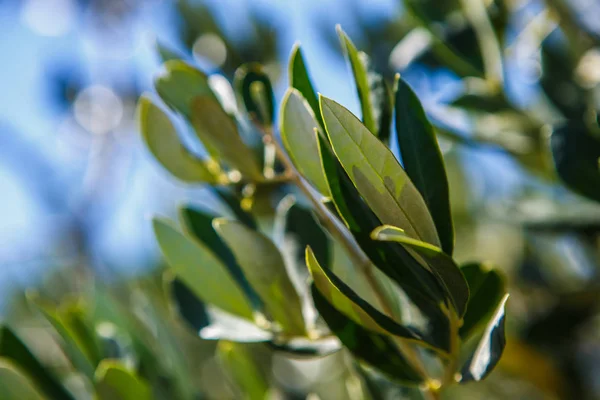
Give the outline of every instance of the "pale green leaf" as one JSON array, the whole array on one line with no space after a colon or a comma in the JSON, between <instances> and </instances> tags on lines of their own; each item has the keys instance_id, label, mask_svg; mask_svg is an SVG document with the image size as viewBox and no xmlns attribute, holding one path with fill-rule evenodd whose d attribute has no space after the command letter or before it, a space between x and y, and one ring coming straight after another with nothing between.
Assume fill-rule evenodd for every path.
<instances>
[{"instance_id":1,"label":"pale green leaf","mask_svg":"<svg viewBox=\"0 0 600 400\"><path fill-rule=\"evenodd\" d=\"M300 173L323 195L328 196L329 192L328 186L326 182L319 152L317 139L315 131L319 126L309 105L298 90L290 88L286 93L282 102L281 109L281 125L280 130L283 143L294 164Z\"/></svg>"},{"instance_id":2,"label":"pale green leaf","mask_svg":"<svg viewBox=\"0 0 600 400\"><path fill-rule=\"evenodd\" d=\"M38 390L28 376L14 363L10 360L5 358L0 358L0 399L5 400L42 400L47 399Z\"/></svg>"},{"instance_id":3,"label":"pale green leaf","mask_svg":"<svg viewBox=\"0 0 600 400\"><path fill-rule=\"evenodd\" d=\"M153 224L156 237L161 250L167 261L178 277L202 300L232 314L248 319L253 321L253 311L248 300L223 263L206 247L194 239L183 234L167 221L160 219L154 219Z\"/></svg>"},{"instance_id":4,"label":"pale green leaf","mask_svg":"<svg viewBox=\"0 0 600 400\"><path fill-rule=\"evenodd\" d=\"M282 256L277 248L270 239L258 232L252 230L240 222L221 219L215 219L213 223L217 231L234 254L237 261L250 284L264 303L266 311L278 322L286 333L298 335L305 335L305 327L300 299L288 276Z\"/></svg>"},{"instance_id":5,"label":"pale green leaf","mask_svg":"<svg viewBox=\"0 0 600 400\"><path fill-rule=\"evenodd\" d=\"M192 109L191 121L197 134L207 148L213 149L213 152L217 157L230 166L238 170L246 177L256 181L259 181L263 179L260 165L253 152L243 141L240 136L235 122L232 117L227 114L219 103L214 97L206 96L202 96L194 98L191 105Z\"/></svg>"},{"instance_id":6,"label":"pale green leaf","mask_svg":"<svg viewBox=\"0 0 600 400\"><path fill-rule=\"evenodd\" d=\"M153 398L151 389L147 383L143 381L131 371L125 368L120 362L107 359L100 363L95 374L95 383L96 395L98 400L150 400Z\"/></svg>"},{"instance_id":7,"label":"pale green leaf","mask_svg":"<svg viewBox=\"0 0 600 400\"><path fill-rule=\"evenodd\" d=\"M148 98L144 96L139 100L138 111L138 116L142 136L147 147L159 163L174 176L182 181L196 183L215 183L217 178L210 171L206 161L200 159L189 152L181 143L176 130L166 113L157 106Z\"/></svg>"}]
</instances>

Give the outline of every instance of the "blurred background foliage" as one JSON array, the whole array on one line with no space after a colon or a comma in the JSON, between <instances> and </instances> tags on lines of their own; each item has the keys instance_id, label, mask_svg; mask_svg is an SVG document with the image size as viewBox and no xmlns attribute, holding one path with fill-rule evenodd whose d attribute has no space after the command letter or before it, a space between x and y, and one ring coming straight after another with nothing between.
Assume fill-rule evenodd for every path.
<instances>
[{"instance_id":1,"label":"blurred background foliage","mask_svg":"<svg viewBox=\"0 0 600 400\"><path fill-rule=\"evenodd\" d=\"M6 59L0 68L0 194L0 314L2 319L78 398L90 398L90 381L73 367L63 339L40 312L39 299L63 321L82 320L91 327L99 358L118 358L150 383L157 398L240 398L241 392L261 394L267 381L275 384L275 398L375 398L367 379L357 381L348 356L342 352L319 359L294 359L261 345L243 346L203 341L178 317L164 282L164 266L156 247L149 217L156 214L174 216L183 201L228 214L208 189L183 186L158 168L141 144L134 117L135 101L148 88L163 59L182 58L233 81L235 69L246 62L261 62L273 83L278 102L287 85L287 62L293 43L299 39L317 89L357 112L359 105L336 37L335 24L341 23L359 48L371 56L374 67L390 81L397 72L414 87L436 127L448 169L456 234L455 256L459 261L485 260L498 266L509 278L508 342L502 361L487 381L451 389L446 398L600 399L600 354L599 283L600 179L598 175L598 111L600 107L600 2L581 0L494 0L263 1L5 0L0 3L0 48ZM412 395L390 385L385 395L396 399Z\"/></svg>"}]
</instances>

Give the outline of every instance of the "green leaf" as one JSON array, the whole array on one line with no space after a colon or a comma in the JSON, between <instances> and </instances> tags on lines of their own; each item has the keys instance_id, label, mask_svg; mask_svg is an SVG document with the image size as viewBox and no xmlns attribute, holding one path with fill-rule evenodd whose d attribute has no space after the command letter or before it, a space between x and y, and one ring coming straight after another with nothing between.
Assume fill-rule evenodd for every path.
<instances>
[{"instance_id":1,"label":"green leaf","mask_svg":"<svg viewBox=\"0 0 600 400\"><path fill-rule=\"evenodd\" d=\"M249 400L263 400L268 397L269 383L253 352L253 348L249 345L226 341L220 341L217 348L217 356L221 362L225 370L232 378L245 398Z\"/></svg>"},{"instance_id":2,"label":"green leaf","mask_svg":"<svg viewBox=\"0 0 600 400\"><path fill-rule=\"evenodd\" d=\"M306 334L300 299L289 278L280 252L270 239L259 232L255 231L236 221L230 221L223 219L217 219L212 222L216 230L231 250L251 286L257 293L263 302L266 310L281 326L284 332L301 336Z\"/></svg>"},{"instance_id":3,"label":"green leaf","mask_svg":"<svg viewBox=\"0 0 600 400\"><path fill-rule=\"evenodd\" d=\"M357 190L337 159L331 153L324 140L319 141L324 168L334 203L340 215L361 248L376 266L399 285L411 300L429 320L429 329L422 333L428 342L445 351L449 350L449 321L438 305L444 301L445 295L432 273L423 268L400 244L389 242L379 242L371 239L371 232L382 223L369 207L365 204Z\"/></svg>"},{"instance_id":4,"label":"green leaf","mask_svg":"<svg viewBox=\"0 0 600 400\"><path fill-rule=\"evenodd\" d=\"M256 63L252 63L243 65L236 70L234 79L236 88L241 95L242 101L248 114L255 117L261 125L272 125L275 113L275 100L272 85L269 78L264 71L261 65Z\"/></svg>"},{"instance_id":5,"label":"green leaf","mask_svg":"<svg viewBox=\"0 0 600 400\"><path fill-rule=\"evenodd\" d=\"M570 189L593 200L600 202L600 172L599 168L600 148L599 129L595 128L595 132L590 132L594 128L588 129L583 121L568 121L563 125L556 128L552 134L550 141L554 162L558 175Z\"/></svg>"},{"instance_id":6,"label":"green leaf","mask_svg":"<svg viewBox=\"0 0 600 400\"><path fill-rule=\"evenodd\" d=\"M260 308L261 304L260 300L248 282L236 260L234 255L215 230L213 226L213 221L216 216L191 207L182 207L179 212L181 224L186 232L190 234L201 242L216 255L227 268L230 273L241 287L247 297L256 308Z\"/></svg>"},{"instance_id":7,"label":"green leaf","mask_svg":"<svg viewBox=\"0 0 600 400\"><path fill-rule=\"evenodd\" d=\"M93 380L94 372L96 366L95 361L89 351L90 345L86 342L91 339L80 335L78 331L74 329L55 307L49 304L45 304L40 299L34 298L30 300L41 312L54 328L62 340L61 346L74 367L89 378Z\"/></svg>"},{"instance_id":8,"label":"green leaf","mask_svg":"<svg viewBox=\"0 0 600 400\"><path fill-rule=\"evenodd\" d=\"M25 372L21 370L18 365L11 360L0 357L0 398L4 400L44 400L46 397L42 395L35 386L35 385Z\"/></svg>"},{"instance_id":9,"label":"green leaf","mask_svg":"<svg viewBox=\"0 0 600 400\"><path fill-rule=\"evenodd\" d=\"M417 333L410 329L399 324L386 315L377 310L377 309L360 297L331 271L321 267L310 247L306 247L306 263L312 276L315 285L319 291L327 300L331 304L339 311L356 323L371 331L383 334L391 334L418 342L422 342L422 337Z\"/></svg>"},{"instance_id":10,"label":"green leaf","mask_svg":"<svg viewBox=\"0 0 600 400\"><path fill-rule=\"evenodd\" d=\"M444 252L452 256L454 246L454 234L453 223L450 208L449 187L443 158L432 126L428 120L419 99L410 87L403 79L399 78L396 83L395 102L395 112L397 137L404 168L413 183L422 196L432 217Z\"/></svg>"},{"instance_id":11,"label":"green leaf","mask_svg":"<svg viewBox=\"0 0 600 400\"><path fill-rule=\"evenodd\" d=\"M98 400L150 400L153 398L151 389L147 383L142 380L131 371L125 368L121 363L109 359L102 361L98 367L95 374L95 387Z\"/></svg>"},{"instance_id":12,"label":"green leaf","mask_svg":"<svg viewBox=\"0 0 600 400\"><path fill-rule=\"evenodd\" d=\"M424 259L428 268L433 272L444 289L459 317L464 314L469 298L469 288L464 276L452 258L446 254L439 248L430 244L419 241L409 237L399 228L387 225L379 227L373 231L372 236L375 240L397 242L414 251Z\"/></svg>"},{"instance_id":13,"label":"green leaf","mask_svg":"<svg viewBox=\"0 0 600 400\"><path fill-rule=\"evenodd\" d=\"M389 336L372 332L364 328L347 317L335 307L331 305L327 299L317 288L314 283L311 287L315 305L331 331L339 338L342 343L357 359L368 364L393 380L405 384L419 384L424 380L397 349Z\"/></svg>"},{"instance_id":14,"label":"green leaf","mask_svg":"<svg viewBox=\"0 0 600 400\"><path fill-rule=\"evenodd\" d=\"M299 44L295 44L291 54L289 68L290 87L297 89L308 103L321 127L324 128L324 123L320 111L319 101L310 79Z\"/></svg>"},{"instance_id":15,"label":"green leaf","mask_svg":"<svg viewBox=\"0 0 600 400\"><path fill-rule=\"evenodd\" d=\"M0 357L5 360L10 360L10 362L28 375L35 384L43 393L47 397L51 399L62 400L72 400L74 398L62 385L52 372L45 367L30 351L27 347L13 332L10 328L4 326L0 328ZM19 400L23 399L22 396Z\"/></svg>"},{"instance_id":16,"label":"green leaf","mask_svg":"<svg viewBox=\"0 0 600 400\"><path fill-rule=\"evenodd\" d=\"M205 302L216 306L230 313L253 321L253 310L248 300L223 263L215 256L213 252L194 239L183 234L167 221L156 218L153 221L153 226L158 243L165 258L178 277L201 299Z\"/></svg>"},{"instance_id":17,"label":"green leaf","mask_svg":"<svg viewBox=\"0 0 600 400\"><path fill-rule=\"evenodd\" d=\"M359 52L349 38L338 24L336 28L343 48L352 70L361 106L362 116L362 120L367 129L382 140L387 140L390 135L392 109L392 103L390 91L385 81L381 75L374 71L369 57L363 52Z\"/></svg>"},{"instance_id":18,"label":"green leaf","mask_svg":"<svg viewBox=\"0 0 600 400\"><path fill-rule=\"evenodd\" d=\"M493 369L497 364L500 359L506 343L505 334L505 306L508 299L509 295L505 294L498 305L488 323L481 339L479 342L475 351L461 369L462 378L461 383L483 380Z\"/></svg>"},{"instance_id":19,"label":"green leaf","mask_svg":"<svg viewBox=\"0 0 600 400\"><path fill-rule=\"evenodd\" d=\"M467 306L467 310L463 318L463 324L459 331L461 337L463 341L467 339L489 320L492 314L502 300L506 292L505 284L503 279L498 272L481 263L469 263L461 267L461 270L468 283L470 292L470 298Z\"/></svg>"},{"instance_id":20,"label":"green leaf","mask_svg":"<svg viewBox=\"0 0 600 400\"><path fill-rule=\"evenodd\" d=\"M291 159L298 170L321 194L328 196L329 192L318 150L317 135L315 131L320 128L308 103L297 89L290 88L286 93L281 105L281 123L280 130L283 143Z\"/></svg>"},{"instance_id":21,"label":"green leaf","mask_svg":"<svg viewBox=\"0 0 600 400\"><path fill-rule=\"evenodd\" d=\"M348 110L331 99L321 97L321 108L327 131L334 151L341 164L360 193L382 223L397 226L405 230L409 236L439 246L439 241L434 223L423 199L390 150L366 129L364 125Z\"/></svg>"},{"instance_id":22,"label":"green leaf","mask_svg":"<svg viewBox=\"0 0 600 400\"><path fill-rule=\"evenodd\" d=\"M207 97L217 100L209 85L206 74L184 62L179 60L171 60L164 63L164 72L155 79L155 88L162 99L169 107L185 116L189 120L191 120L194 112L192 106L194 100L198 97Z\"/></svg>"},{"instance_id":23,"label":"green leaf","mask_svg":"<svg viewBox=\"0 0 600 400\"><path fill-rule=\"evenodd\" d=\"M194 183L215 183L217 180L211 171L206 161L198 158L189 152L181 143L176 130L174 126L167 115L147 97L143 96L139 101L138 110L138 118L140 122L140 128L145 144L156 159L162 166L174 176L182 181Z\"/></svg>"},{"instance_id":24,"label":"green leaf","mask_svg":"<svg viewBox=\"0 0 600 400\"><path fill-rule=\"evenodd\" d=\"M260 165L253 152L242 140L237 129L235 121L225 112L220 104L214 97L208 96L202 96L193 98L190 106L192 111L191 122L194 127L197 134L209 151L230 166L237 169L246 177L259 182L263 179Z\"/></svg>"}]
</instances>

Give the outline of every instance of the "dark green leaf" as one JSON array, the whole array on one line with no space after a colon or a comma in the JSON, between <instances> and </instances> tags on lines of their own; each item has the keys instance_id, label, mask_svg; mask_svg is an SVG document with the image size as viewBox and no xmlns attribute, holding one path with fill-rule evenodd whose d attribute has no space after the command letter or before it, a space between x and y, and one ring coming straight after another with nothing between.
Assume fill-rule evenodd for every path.
<instances>
[{"instance_id":1,"label":"dark green leaf","mask_svg":"<svg viewBox=\"0 0 600 400\"><path fill-rule=\"evenodd\" d=\"M179 313L192 329L197 332L209 324L208 318L204 304L180 279L174 278L171 284L171 290L173 299Z\"/></svg>"},{"instance_id":2,"label":"dark green leaf","mask_svg":"<svg viewBox=\"0 0 600 400\"><path fill-rule=\"evenodd\" d=\"M499 304L506 292L505 285L503 279L498 272L481 263L469 263L460 268L469 286L470 293L470 297L466 312L463 318L463 323L459 332L462 339L465 340L468 338L489 320L492 314Z\"/></svg>"},{"instance_id":3,"label":"dark green leaf","mask_svg":"<svg viewBox=\"0 0 600 400\"><path fill-rule=\"evenodd\" d=\"M424 380L397 349L389 336L378 334L367 330L348 318L330 303L313 283L312 292L315 305L330 329L340 340L345 347L357 358L378 370L393 380L405 384L419 384Z\"/></svg>"},{"instance_id":4,"label":"dark green leaf","mask_svg":"<svg viewBox=\"0 0 600 400\"><path fill-rule=\"evenodd\" d=\"M384 141L388 139L390 134L392 107L392 102L389 88L381 75L374 71L373 67L369 58L364 52L359 52L349 38L338 25L337 29L340 39L353 73L357 91L361 106L362 116L362 120L367 129Z\"/></svg>"},{"instance_id":5,"label":"dark green leaf","mask_svg":"<svg viewBox=\"0 0 600 400\"><path fill-rule=\"evenodd\" d=\"M465 311L467 303L469 299L469 288L464 276L452 258L446 254L438 247L416 240L405 235L403 231L393 226L383 226L374 230L372 234L374 239L384 241L392 241L400 243L406 247L417 252L419 256L422 256L428 267L436 276L444 288L456 311L458 316L462 317Z\"/></svg>"},{"instance_id":6,"label":"dark green leaf","mask_svg":"<svg viewBox=\"0 0 600 400\"><path fill-rule=\"evenodd\" d=\"M569 188L582 195L600 202L600 171L599 167L600 149L600 141L591 130L586 127L583 121L570 121L554 130L550 142L555 166L559 176Z\"/></svg>"},{"instance_id":7,"label":"dark green leaf","mask_svg":"<svg viewBox=\"0 0 600 400\"><path fill-rule=\"evenodd\" d=\"M439 246L440 242L432 218L422 197L389 149L365 128L363 124L348 110L331 99L321 97L321 108L327 132L336 155L340 162L358 190L382 223L397 226L405 230L409 236Z\"/></svg>"},{"instance_id":8,"label":"dark green leaf","mask_svg":"<svg viewBox=\"0 0 600 400\"><path fill-rule=\"evenodd\" d=\"M377 227L382 223L365 203L350 179L338 161L333 155L324 141L319 142L323 163L333 200L339 214L348 227L358 244L376 266L401 287L412 301L430 321L430 329L424 335L429 343L434 343L439 348L447 351L449 347L449 323L446 316L438 306L445 298L443 291L431 273L423 268L400 244L373 241L369 235Z\"/></svg>"},{"instance_id":9,"label":"dark green leaf","mask_svg":"<svg viewBox=\"0 0 600 400\"><path fill-rule=\"evenodd\" d=\"M216 183L217 177L212 173L208 163L192 154L182 145L175 128L168 116L147 97L141 97L138 107L138 119L140 122L140 128L142 136L147 147L159 163L174 176L182 181L196 183Z\"/></svg>"},{"instance_id":10,"label":"dark green leaf","mask_svg":"<svg viewBox=\"0 0 600 400\"><path fill-rule=\"evenodd\" d=\"M490 94L488 95L472 93L464 93L450 103L451 106L462 108L469 111L495 113L506 111L509 106L504 96L497 94Z\"/></svg>"},{"instance_id":11,"label":"dark green leaf","mask_svg":"<svg viewBox=\"0 0 600 400\"><path fill-rule=\"evenodd\" d=\"M542 73L540 79L540 85L546 95L552 104L568 119L575 120L579 120L583 119L587 108L586 101L588 97L585 90L577 83L575 73L577 66L572 57L572 53L565 41L557 40L560 32L556 31L556 33L545 39L541 47L541 63Z\"/></svg>"},{"instance_id":12,"label":"dark green leaf","mask_svg":"<svg viewBox=\"0 0 600 400\"><path fill-rule=\"evenodd\" d=\"M324 175L318 150L317 135L315 131L320 128L308 103L302 96L298 90L291 88L286 93L282 102L281 108L280 129L282 141L292 161L300 173L323 195L328 196L328 187Z\"/></svg>"},{"instance_id":13,"label":"dark green leaf","mask_svg":"<svg viewBox=\"0 0 600 400\"><path fill-rule=\"evenodd\" d=\"M272 86L270 80L259 64L252 63L241 66L236 70L235 77L235 85L237 90L241 95L242 101L248 114L254 116L261 125L272 125L275 113L275 101Z\"/></svg>"},{"instance_id":14,"label":"dark green leaf","mask_svg":"<svg viewBox=\"0 0 600 400\"><path fill-rule=\"evenodd\" d=\"M391 334L411 340L422 342L422 337L411 329L403 326L379 311L373 306L360 297L347 285L336 276L332 271L322 268L316 259L310 247L306 248L306 263L309 269L316 287L329 303L335 306L337 310L356 323L373 332L384 334Z\"/></svg>"},{"instance_id":15,"label":"dark green leaf","mask_svg":"<svg viewBox=\"0 0 600 400\"><path fill-rule=\"evenodd\" d=\"M236 221L230 221L223 219L217 219L213 221L213 225L221 237L231 250L250 284L264 303L266 311L278 322L286 333L303 336L306 332L300 300L296 291L287 274L286 268L280 252L268 237L256 231L251 230L244 225Z\"/></svg>"},{"instance_id":16,"label":"dark green leaf","mask_svg":"<svg viewBox=\"0 0 600 400\"><path fill-rule=\"evenodd\" d=\"M158 243L165 258L178 277L201 299L205 302L216 306L226 311L253 321L253 310L248 300L225 266L211 251L198 241L181 233L170 223L161 219L154 219L153 226Z\"/></svg>"},{"instance_id":17,"label":"dark green leaf","mask_svg":"<svg viewBox=\"0 0 600 400\"><path fill-rule=\"evenodd\" d=\"M395 123L400 151L405 171L421 194L433 219L442 248L447 254L452 255L454 244L454 231L450 208L449 189L443 158L432 126L428 120L420 102L416 95L410 87L403 79L399 78L396 85L395 100Z\"/></svg>"},{"instance_id":18,"label":"dark green leaf","mask_svg":"<svg viewBox=\"0 0 600 400\"><path fill-rule=\"evenodd\" d=\"M111 360L104 360L98 367L95 374L95 381L96 395L99 400L150 400L153 398L151 390L148 384L142 380L131 371L127 370L123 365L118 362Z\"/></svg>"},{"instance_id":19,"label":"dark green leaf","mask_svg":"<svg viewBox=\"0 0 600 400\"><path fill-rule=\"evenodd\" d=\"M324 124L321 116L318 98L311 82L300 47L297 43L293 49L290 59L289 70L290 87L297 89L307 101L311 108L321 128L324 128Z\"/></svg>"},{"instance_id":20,"label":"dark green leaf","mask_svg":"<svg viewBox=\"0 0 600 400\"><path fill-rule=\"evenodd\" d=\"M59 381L30 351L27 347L13 332L10 328L3 326L0 330L0 357L10 360L16 366L28 375L39 389L50 399L63 400L72 400L74 398L62 385Z\"/></svg>"},{"instance_id":21,"label":"dark green leaf","mask_svg":"<svg viewBox=\"0 0 600 400\"><path fill-rule=\"evenodd\" d=\"M484 379L493 369L499 361L505 346L505 305L508 298L508 293L501 300L488 323L481 339L479 342L475 351L461 369L461 383L472 381L478 381Z\"/></svg>"}]
</instances>

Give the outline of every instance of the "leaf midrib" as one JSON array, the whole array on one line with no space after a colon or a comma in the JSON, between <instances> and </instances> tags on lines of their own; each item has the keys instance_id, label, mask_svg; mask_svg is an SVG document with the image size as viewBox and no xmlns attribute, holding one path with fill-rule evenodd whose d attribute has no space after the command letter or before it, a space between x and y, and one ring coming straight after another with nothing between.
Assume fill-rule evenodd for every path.
<instances>
[{"instance_id":1,"label":"leaf midrib","mask_svg":"<svg viewBox=\"0 0 600 400\"><path fill-rule=\"evenodd\" d=\"M386 191L392 198L402 213L409 222L417 234L419 240L425 241L421 235L421 234L412 220L406 212L401 206L396 198L393 193L391 193L389 189L383 180L380 175L368 159L360 149L360 146L362 143L357 143L353 136L349 132L344 125L341 120L330 106L326 104L323 105L327 106L339 123L344 129L347 133L347 135L354 144L359 150L358 152L368 165L376 174L378 176ZM388 148L383 145L388 155L395 158ZM410 178L406 176L408 184L411 184ZM362 142L364 136L361 136L361 142Z\"/></svg>"}]
</instances>

